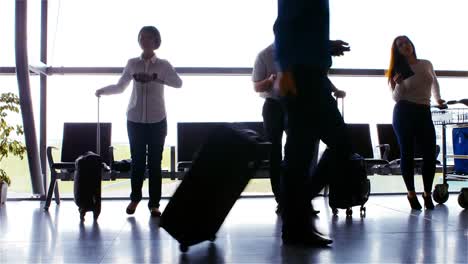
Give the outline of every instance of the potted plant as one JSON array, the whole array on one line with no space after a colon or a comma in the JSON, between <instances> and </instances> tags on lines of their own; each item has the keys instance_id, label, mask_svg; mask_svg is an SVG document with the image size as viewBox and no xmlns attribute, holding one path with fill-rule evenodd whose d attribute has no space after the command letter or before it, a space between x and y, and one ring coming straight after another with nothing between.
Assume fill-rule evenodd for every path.
<instances>
[{"instance_id":1,"label":"potted plant","mask_svg":"<svg viewBox=\"0 0 468 264\"><path fill-rule=\"evenodd\" d=\"M26 148L23 143L17 140L13 137L16 133L16 137L23 135L24 131L21 125L15 125L9 124L7 118L9 113L19 113L19 100L18 96L12 93L2 93L0 96L0 203L2 204L5 202L6 198L7 187L11 184L11 181L5 170L1 169L2 160L10 155L19 157L23 159Z\"/></svg>"}]
</instances>

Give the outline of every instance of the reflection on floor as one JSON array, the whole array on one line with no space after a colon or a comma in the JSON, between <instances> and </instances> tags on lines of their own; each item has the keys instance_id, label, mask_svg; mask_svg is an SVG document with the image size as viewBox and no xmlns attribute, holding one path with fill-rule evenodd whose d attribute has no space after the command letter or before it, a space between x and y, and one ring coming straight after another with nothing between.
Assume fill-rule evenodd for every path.
<instances>
[{"instance_id":1,"label":"reflection on floor","mask_svg":"<svg viewBox=\"0 0 468 264\"><path fill-rule=\"evenodd\" d=\"M321 211L316 221L319 229L333 238L335 242L327 249L305 248L284 247L280 239L280 221L274 212L275 204L273 198L243 198L237 202L218 234L215 243L205 242L190 248L188 254L180 254L177 243L163 229L158 229L158 219L151 219L144 200L133 217L124 214L127 201L104 201L102 213L97 222L93 222L91 214L87 215L85 223L80 223L77 208L72 201L64 201L58 207L53 203L48 213L43 211L40 203L35 201L9 201L0 208L0 263L205 263L414 263L468 263L468 210L461 210L456 201L456 195L452 195L446 204L437 206L434 211L411 211L404 195L397 196L373 196L367 205L367 214L365 218L359 217L357 207L352 218L346 218L344 211L340 211L337 218L332 216L324 198L317 198L314 202L315 207ZM163 209L168 200L162 202Z\"/></svg>"}]
</instances>

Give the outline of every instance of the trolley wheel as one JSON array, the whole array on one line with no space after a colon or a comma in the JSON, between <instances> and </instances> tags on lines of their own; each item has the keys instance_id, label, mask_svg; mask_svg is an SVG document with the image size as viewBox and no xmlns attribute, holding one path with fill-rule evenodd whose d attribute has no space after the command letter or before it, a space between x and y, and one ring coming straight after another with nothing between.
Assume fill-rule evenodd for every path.
<instances>
[{"instance_id":1,"label":"trolley wheel","mask_svg":"<svg viewBox=\"0 0 468 264\"><path fill-rule=\"evenodd\" d=\"M336 208L332 208L332 212L335 217L338 213L338 209Z\"/></svg>"},{"instance_id":2,"label":"trolley wheel","mask_svg":"<svg viewBox=\"0 0 468 264\"><path fill-rule=\"evenodd\" d=\"M461 207L465 209L468 209L468 188L462 188L458 197L458 202Z\"/></svg>"},{"instance_id":3,"label":"trolley wheel","mask_svg":"<svg viewBox=\"0 0 468 264\"><path fill-rule=\"evenodd\" d=\"M351 208L347 208L349 209L346 209L346 216L350 217L351 215L352 217L353 212Z\"/></svg>"},{"instance_id":4,"label":"trolley wheel","mask_svg":"<svg viewBox=\"0 0 468 264\"><path fill-rule=\"evenodd\" d=\"M360 208L360 213L361 217L365 217L366 215L366 207L362 205Z\"/></svg>"},{"instance_id":5,"label":"trolley wheel","mask_svg":"<svg viewBox=\"0 0 468 264\"><path fill-rule=\"evenodd\" d=\"M188 251L189 247L187 245L181 244L180 243L179 248L182 253L186 253Z\"/></svg>"},{"instance_id":6,"label":"trolley wheel","mask_svg":"<svg viewBox=\"0 0 468 264\"><path fill-rule=\"evenodd\" d=\"M211 242L214 242L215 241L217 237L215 236L213 236L209 238L210 243Z\"/></svg>"},{"instance_id":7,"label":"trolley wheel","mask_svg":"<svg viewBox=\"0 0 468 264\"><path fill-rule=\"evenodd\" d=\"M449 197L448 188L448 184L437 184L433 192L433 198L437 203L441 204L445 203L448 199Z\"/></svg>"}]
</instances>

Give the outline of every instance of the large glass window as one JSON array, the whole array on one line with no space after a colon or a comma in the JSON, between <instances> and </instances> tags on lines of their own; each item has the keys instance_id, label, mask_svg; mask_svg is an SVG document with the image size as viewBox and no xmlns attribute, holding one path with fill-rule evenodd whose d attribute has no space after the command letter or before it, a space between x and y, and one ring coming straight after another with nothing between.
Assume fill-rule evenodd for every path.
<instances>
[{"instance_id":1,"label":"large glass window","mask_svg":"<svg viewBox=\"0 0 468 264\"><path fill-rule=\"evenodd\" d=\"M25 154L22 160L18 157L14 157L10 155L1 162L0 167L5 170L7 174L11 179L11 184L8 190L8 198L26 197L30 197L32 192L31 180L28 165L27 155ZM5 93L10 92L18 95L18 90L16 76L0 76L0 93ZM21 113L18 114L9 112L7 118L7 122L12 125L23 125ZM36 94L37 86L37 78L32 78L31 81L32 93L33 101L38 102L37 92ZM20 141L24 142L24 136L19 136L13 135L14 138ZM36 104L32 106L37 110Z\"/></svg>"},{"instance_id":2,"label":"large glass window","mask_svg":"<svg viewBox=\"0 0 468 264\"><path fill-rule=\"evenodd\" d=\"M0 66L6 66L13 67L15 63L15 1L0 0L0 35L2 40L0 42ZM28 5L27 20L28 24L27 27L28 55L30 64L35 65L40 61L40 19L41 15L40 13L41 1L27 1Z\"/></svg>"},{"instance_id":3,"label":"large glass window","mask_svg":"<svg viewBox=\"0 0 468 264\"><path fill-rule=\"evenodd\" d=\"M273 41L272 27L276 14L276 0L240 0L236 1L202 0L198 1L182 0L156 0L117 1L109 0L98 1L86 0L84 1L50 1L50 64L57 66L123 66L129 58L138 56L140 51L137 41L137 34L141 27L147 25L154 25L160 30L163 42L157 54L168 59L175 65L181 67L251 67L258 51Z\"/></svg>"},{"instance_id":4,"label":"large glass window","mask_svg":"<svg viewBox=\"0 0 468 264\"><path fill-rule=\"evenodd\" d=\"M335 59L333 67L344 68L384 68L388 67L391 46L394 38L399 35L406 35L414 42L418 57L431 60L436 70L467 70L468 53L461 51L456 43L466 43L468 39L467 34L454 34L454 32L464 32L468 21L466 14L468 7L468 2L460 0L434 1L421 0L411 1L400 0L388 1L359 0L355 1L341 0L330 0L331 22L331 39L344 39L350 43L352 52L341 58Z\"/></svg>"},{"instance_id":5,"label":"large glass window","mask_svg":"<svg viewBox=\"0 0 468 264\"><path fill-rule=\"evenodd\" d=\"M123 67L128 59L140 55L137 39L138 30L144 25L156 25L161 32L163 45L157 52L159 57L167 59L176 67L252 67L257 53L273 41L272 27L276 16L277 1L269 0L248 1L202 0L198 1L182 0L165 1L155 0L116 1L112 0L54 1L49 0L48 24L48 64L55 67ZM333 68L370 68L383 69L388 66L391 43L397 35L407 34L413 41L419 58L429 59L437 70L467 70L468 54L457 47L468 40L466 34L455 35L451 32L462 32L468 21L465 11L468 7L468 3L462 0L434 1L409 1L399 0L388 2L365 0L330 0L331 24L331 38L349 41L352 51L342 57L334 58ZM176 123L195 121L262 121L261 110L263 101L253 91L250 76L183 76L184 84L182 90L166 88L166 98L169 128L166 144L171 147L176 144ZM103 86L117 81L117 75L54 75L49 77L48 108L48 145L60 146L64 122L95 122L97 118L97 101L93 91ZM384 77L352 77L332 76L333 83L348 94L345 100L345 121L349 123L371 123L373 145L377 144L375 123L391 123L393 103ZM116 159L129 158L128 141L126 131L125 114L131 87L124 94L101 97L101 121L113 123L113 144L116 148ZM15 1L0 1L0 66L14 66L14 25ZM33 65L39 61L40 1L28 1L28 44L29 60ZM466 84L467 78L439 78L443 98L448 100L464 97L463 88ZM373 190L380 192L403 191L401 178L374 177L373 181L380 181ZM104 196L126 196L129 189L128 181L104 183ZM39 99L38 77L34 76L31 82L36 125L38 130ZM247 193L270 193L268 180L260 180L249 186ZM25 186L13 185L12 191L17 193L28 192L30 188L27 162L22 162ZM1 76L0 85L16 90L16 78ZM168 180L165 184L165 194L170 195L175 183ZM71 195L71 183L63 183L65 192ZM168 168L168 151L162 163Z\"/></svg>"},{"instance_id":6,"label":"large glass window","mask_svg":"<svg viewBox=\"0 0 468 264\"><path fill-rule=\"evenodd\" d=\"M0 66L14 66L14 1L0 1L0 36L2 36L2 41L0 41Z\"/></svg>"}]
</instances>

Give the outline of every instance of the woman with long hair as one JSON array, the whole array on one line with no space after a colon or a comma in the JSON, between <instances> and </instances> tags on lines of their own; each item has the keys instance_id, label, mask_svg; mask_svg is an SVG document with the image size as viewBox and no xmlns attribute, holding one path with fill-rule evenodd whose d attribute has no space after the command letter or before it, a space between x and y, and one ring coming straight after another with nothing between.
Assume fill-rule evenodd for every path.
<instances>
[{"instance_id":1,"label":"woman with long hair","mask_svg":"<svg viewBox=\"0 0 468 264\"><path fill-rule=\"evenodd\" d=\"M431 62L430 61L417 58L414 45L407 36L399 36L394 39L392 46L390 64L387 72L388 82L391 88L393 98L396 102L393 113L393 126L400 147L401 161L401 168L402 174L408 193L407 197L412 209L421 210L422 207L417 198L414 183L414 159L415 147L422 151L423 165L422 170L422 174L424 189L423 197L425 209L433 209L434 207L431 196L431 191L435 173L436 161L436 140L435 129L432 120L430 108L430 99L432 93L438 105L442 105L445 101L441 99L439 85Z\"/></svg>"}]
</instances>

